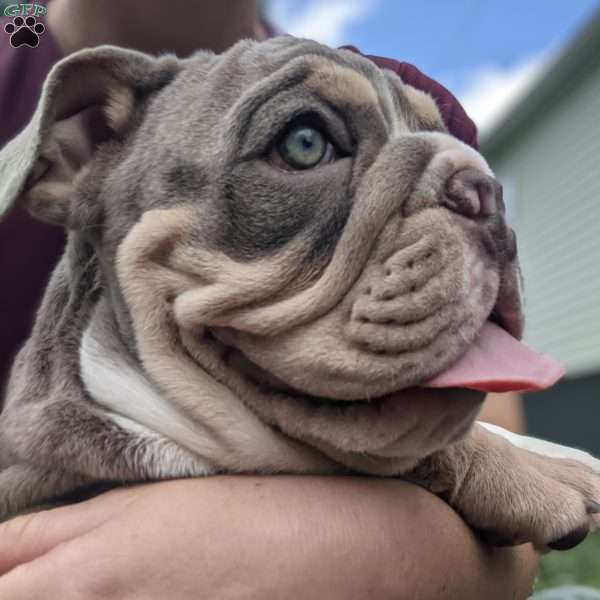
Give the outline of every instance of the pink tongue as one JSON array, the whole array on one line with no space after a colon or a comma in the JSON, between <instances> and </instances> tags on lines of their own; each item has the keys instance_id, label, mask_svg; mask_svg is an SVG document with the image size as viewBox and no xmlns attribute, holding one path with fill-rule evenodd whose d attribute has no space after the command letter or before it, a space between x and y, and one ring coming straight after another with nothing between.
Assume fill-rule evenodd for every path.
<instances>
[{"instance_id":1,"label":"pink tongue","mask_svg":"<svg viewBox=\"0 0 600 600\"><path fill-rule=\"evenodd\" d=\"M466 353L444 372L428 382L423 387L438 388L446 388L453 387L468 388L488 392L527 391L542 390L551 386L566 372L561 364L550 358L535 352L494 323L486 321L478 337Z\"/></svg>"}]
</instances>

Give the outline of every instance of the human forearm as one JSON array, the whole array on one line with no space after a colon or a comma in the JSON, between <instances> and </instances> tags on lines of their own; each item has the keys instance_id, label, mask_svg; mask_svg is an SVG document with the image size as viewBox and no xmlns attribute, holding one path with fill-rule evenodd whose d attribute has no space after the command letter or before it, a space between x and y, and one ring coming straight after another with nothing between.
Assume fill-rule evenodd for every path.
<instances>
[{"instance_id":1,"label":"human forearm","mask_svg":"<svg viewBox=\"0 0 600 600\"><path fill-rule=\"evenodd\" d=\"M537 568L537 556L530 546L494 550L481 543L458 515L444 502L420 488L401 481L360 479L337 481L323 479L311 481L311 491L294 496L290 519L303 519L300 523L282 525L277 531L298 530L303 551L286 555L289 544L282 544L282 572L287 582L296 581L299 589L308 592L297 596L337 599L386 600L408 598L415 600L439 598L482 599L528 598ZM323 522L312 537L306 520L307 514ZM293 494L294 481L283 481L283 494ZM305 568L294 562L299 558L307 561ZM324 557L331 559L325 568ZM310 581L311 590L305 588Z\"/></svg>"},{"instance_id":2,"label":"human forearm","mask_svg":"<svg viewBox=\"0 0 600 600\"><path fill-rule=\"evenodd\" d=\"M13 526L0 531L0 568L32 560L27 568L0 578L0 597L7 600L43 598L49 600L70 598L62 586L76 587L89 600L110 589L116 598L123 589L133 590L146 599L192 600L198 597L225 600L229 598L318 598L353 600L455 598L527 598L537 563L528 550L490 550L479 543L464 523L445 503L419 488L401 481L355 478L279 477L218 477L205 479L169 482L112 492L85 504L28 517L26 528Z\"/></svg>"}]
</instances>

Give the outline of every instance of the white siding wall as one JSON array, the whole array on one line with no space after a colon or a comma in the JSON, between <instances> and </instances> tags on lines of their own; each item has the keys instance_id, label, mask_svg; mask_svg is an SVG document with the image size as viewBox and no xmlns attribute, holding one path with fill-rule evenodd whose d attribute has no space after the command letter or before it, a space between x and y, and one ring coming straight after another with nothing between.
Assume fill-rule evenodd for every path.
<instances>
[{"instance_id":1,"label":"white siding wall","mask_svg":"<svg viewBox=\"0 0 600 600\"><path fill-rule=\"evenodd\" d=\"M550 354L567 365L570 376L600 371L600 67L594 75L586 80L540 123L516 142L493 167L501 180L506 178L513 196L513 224L518 234L519 250L525 281L527 326L524 338L535 348Z\"/></svg>"}]
</instances>

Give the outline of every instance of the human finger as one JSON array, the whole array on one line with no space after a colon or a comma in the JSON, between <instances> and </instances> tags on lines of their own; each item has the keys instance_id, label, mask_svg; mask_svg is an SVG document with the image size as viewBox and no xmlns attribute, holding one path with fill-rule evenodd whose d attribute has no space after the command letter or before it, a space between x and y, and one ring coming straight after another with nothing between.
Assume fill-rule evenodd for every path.
<instances>
[{"instance_id":1,"label":"human finger","mask_svg":"<svg viewBox=\"0 0 600 600\"><path fill-rule=\"evenodd\" d=\"M19 516L0 525L0 575L5 574L19 565L33 560L43 555L60 544L81 536L101 525L121 511L138 496L138 488L127 488L106 493L89 500L76 504Z\"/></svg>"}]
</instances>

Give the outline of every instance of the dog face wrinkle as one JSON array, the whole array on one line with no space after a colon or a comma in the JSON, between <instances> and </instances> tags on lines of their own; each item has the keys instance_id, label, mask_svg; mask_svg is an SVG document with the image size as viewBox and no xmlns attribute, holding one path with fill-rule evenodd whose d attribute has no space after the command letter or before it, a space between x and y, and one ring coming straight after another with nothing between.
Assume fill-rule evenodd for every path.
<instances>
[{"instance_id":1,"label":"dog face wrinkle","mask_svg":"<svg viewBox=\"0 0 600 600\"><path fill-rule=\"evenodd\" d=\"M92 245L96 256L99 294L111 317L96 310L98 297L90 298L72 334L81 341L84 331L94 331L101 348L117 339L119 351L184 418L203 425L203 464L234 471L329 471L334 463L373 473L392 474L463 434L481 398L445 404L423 391L416 402L406 390L443 369L467 347L494 306L499 289L517 306L509 269L481 245L481 230L503 233L501 218L491 225L444 206L445 181L466 168L488 173L483 159L446 134L434 101L351 52L330 50L312 42L282 39L260 44L245 41L219 57L203 53L184 61L164 60L161 66L126 54L144 73L131 75L121 64L109 107L104 110L109 138L91 149L91 156L70 183L69 206L61 205L56 218L67 218L72 238ZM336 149L334 160L300 171L285 169L269 160L284 131L297 122L317 127ZM279 390L264 390L223 357L238 352L249 365L284 383ZM126 406L131 399L125 389L132 377L114 378L119 393L102 406L142 423L143 412ZM79 365L77 348L67 347L68 364ZM64 258L67 271L81 259L73 254ZM407 396L406 402L392 402L395 393ZM133 94L126 92L129 79L135 81ZM366 399L376 399L371 406L358 406ZM117 327L100 327L108 319ZM30 345L41 343L35 332ZM127 427L122 418L114 426Z\"/></svg>"},{"instance_id":2,"label":"dog face wrinkle","mask_svg":"<svg viewBox=\"0 0 600 600\"><path fill-rule=\"evenodd\" d=\"M135 199L144 212L186 207L190 224L179 240L164 240L161 264L196 281L185 281L167 294L175 298L173 315L177 329L228 327L232 346L241 350L251 362L306 395L325 396L333 380L341 399L351 400L384 395L418 384L450 364L472 341L495 304L503 267L480 240L491 236L488 224L465 218L444 207L445 180L467 166L487 174L485 161L443 133L444 127L432 99L404 85L397 77L366 67L361 58L301 44L303 49L284 47L287 59L258 52L250 44L225 56L198 80L191 60L181 74L152 100L136 136L141 152L130 153L111 176L104 193L108 217L121 218L119 186L133 173L145 173L141 192ZM307 117L340 152L331 162L301 171L283 169L268 160L283 132ZM234 379L233 372L221 373L200 335L186 349L198 357L198 364L221 381ZM110 255L115 256L132 230L131 224L108 228L122 233L112 239ZM106 274L119 290L134 275ZM134 321L139 318L126 291L123 300ZM138 284L150 294L160 294L149 279ZM239 383L235 393L246 398L249 382ZM225 73L238 73L239 80L225 82ZM443 268L433 272L427 265L432 261ZM147 149L162 146L165 151L152 154ZM139 343L144 333L133 325ZM161 116L168 110L172 118L167 121Z\"/></svg>"},{"instance_id":3,"label":"dog face wrinkle","mask_svg":"<svg viewBox=\"0 0 600 600\"><path fill-rule=\"evenodd\" d=\"M196 161L203 185L196 197L186 191L190 225L178 248L166 253L162 265L197 278L198 285L182 283L179 290L172 290L175 323L201 367L231 387L240 398L249 397L248 382L233 383L236 374L219 363L201 335L188 336L186 332L208 327L219 334L226 326L230 343L256 365L304 394L326 397L333 380L340 399L353 400L382 395L415 385L444 368L470 344L495 303L501 266L480 248L478 231L486 225L443 208L444 179L469 166L486 174L487 167L480 157L442 133L420 133L443 128L432 100L414 93L403 94L402 83L388 84L390 75L355 69L323 57L299 55L236 95L226 88L233 104L197 126L213 123L206 165L200 152ZM318 114L331 138L348 152L332 162L297 174L275 167L266 159L281 131L304 114ZM171 152L193 156L194 137L188 134ZM128 271L121 274L121 285L136 275ZM368 301L360 289L372 289L372 298ZM443 268L433 272L427 265L432 261ZM216 95L209 76L203 83ZM256 403L251 408L266 418ZM239 53L234 60L249 60ZM139 281L150 290L153 283Z\"/></svg>"}]
</instances>

